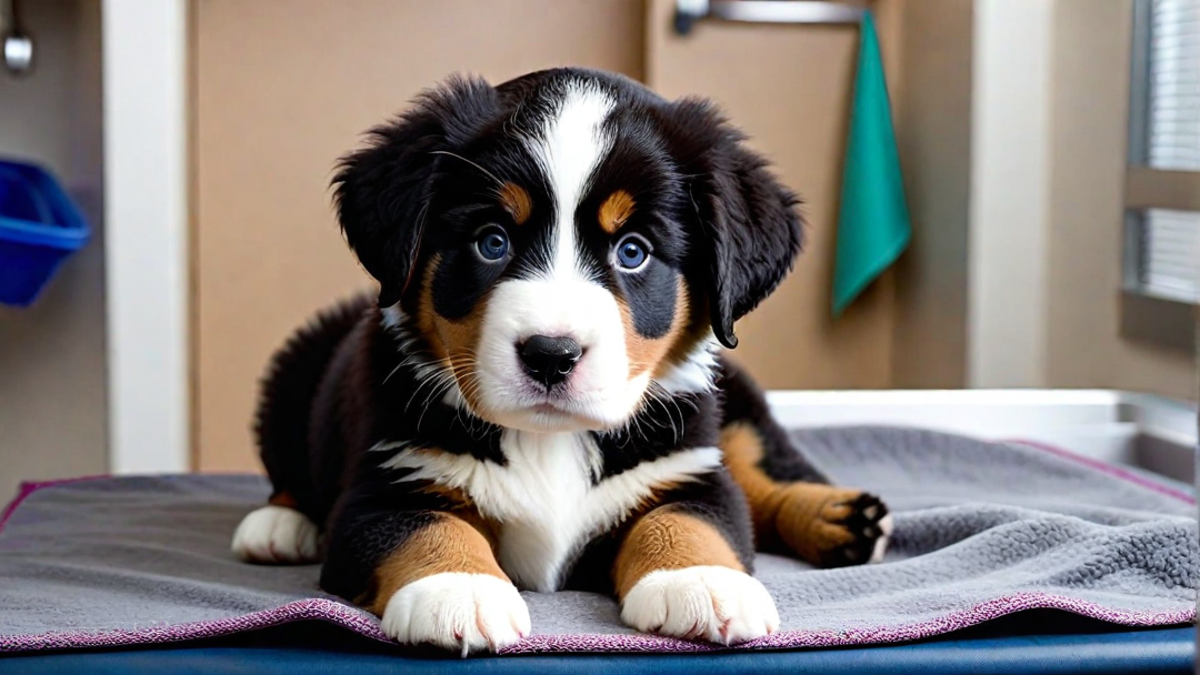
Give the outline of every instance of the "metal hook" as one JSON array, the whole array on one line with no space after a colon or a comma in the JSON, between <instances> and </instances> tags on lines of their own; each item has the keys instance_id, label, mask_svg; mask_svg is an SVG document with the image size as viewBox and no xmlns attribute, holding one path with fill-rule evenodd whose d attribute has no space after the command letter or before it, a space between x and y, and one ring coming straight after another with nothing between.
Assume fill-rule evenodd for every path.
<instances>
[{"instance_id":1,"label":"metal hook","mask_svg":"<svg viewBox=\"0 0 1200 675\"><path fill-rule=\"evenodd\" d=\"M676 9L673 20L676 33L681 36L690 33L696 22L702 19L711 19L735 22L803 24L855 24L860 23L865 11L861 6L844 4L840 2L809 0L676 0Z\"/></svg>"},{"instance_id":2,"label":"metal hook","mask_svg":"<svg viewBox=\"0 0 1200 675\"><path fill-rule=\"evenodd\" d=\"M32 69L34 52L32 39L22 31L16 13L16 0L0 0L0 43L2 43L4 64L8 71L15 75L25 75Z\"/></svg>"}]
</instances>

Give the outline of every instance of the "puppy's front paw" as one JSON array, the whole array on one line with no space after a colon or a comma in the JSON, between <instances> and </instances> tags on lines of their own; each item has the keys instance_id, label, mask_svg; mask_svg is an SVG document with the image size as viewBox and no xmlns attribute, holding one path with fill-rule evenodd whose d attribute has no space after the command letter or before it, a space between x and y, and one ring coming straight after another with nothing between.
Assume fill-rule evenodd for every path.
<instances>
[{"instance_id":1,"label":"puppy's front paw","mask_svg":"<svg viewBox=\"0 0 1200 675\"><path fill-rule=\"evenodd\" d=\"M879 562L883 559L893 527L892 518L885 504L877 496L855 490L820 484L797 483L789 486L784 493L776 517L778 533L785 543L802 558L815 565L828 568Z\"/></svg>"},{"instance_id":2,"label":"puppy's front paw","mask_svg":"<svg viewBox=\"0 0 1200 675\"><path fill-rule=\"evenodd\" d=\"M623 602L621 616L625 623L638 630L687 639L699 638L728 645L736 644L762 637L778 630L780 621L776 608L770 595L760 582L747 574L730 568L714 566L694 566L675 570L660 570L647 574L630 589Z\"/></svg>"},{"instance_id":3,"label":"puppy's front paw","mask_svg":"<svg viewBox=\"0 0 1200 675\"><path fill-rule=\"evenodd\" d=\"M472 652L486 650L495 651L514 644L530 632L531 625L527 607L516 588L508 581L487 574L441 573L425 577L404 586L388 601L382 619L382 629L390 637L404 644L430 644L466 655Z\"/></svg>"}]
</instances>

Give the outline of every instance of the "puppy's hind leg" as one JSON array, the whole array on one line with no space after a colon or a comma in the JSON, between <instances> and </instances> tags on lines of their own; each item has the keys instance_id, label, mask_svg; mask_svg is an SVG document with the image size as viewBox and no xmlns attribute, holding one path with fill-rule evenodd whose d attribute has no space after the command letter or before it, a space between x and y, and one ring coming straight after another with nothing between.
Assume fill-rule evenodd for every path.
<instances>
[{"instance_id":1,"label":"puppy's hind leg","mask_svg":"<svg viewBox=\"0 0 1200 675\"><path fill-rule=\"evenodd\" d=\"M810 465L792 444L787 433L771 416L764 396L748 376L726 360L722 360L722 376L718 384L726 395L721 441L725 464L749 500L759 549L770 551L789 551L811 564L823 567L838 567L882 560L893 528L888 509L878 497L856 489L832 486L824 475Z\"/></svg>"},{"instance_id":2,"label":"puppy's hind leg","mask_svg":"<svg viewBox=\"0 0 1200 675\"><path fill-rule=\"evenodd\" d=\"M234 532L231 549L243 561L270 564L291 564L315 562L319 559L319 527L313 520L323 520L328 508L319 489L311 450L319 448L328 455L334 444L323 438L314 443L314 426L323 431L330 424L314 425L313 414L326 418L331 404L325 401L337 389L326 380L337 373L331 366L343 342L371 304L368 298L358 297L318 314L308 325L295 332L284 346L275 353L263 379L256 419L255 432L259 453L274 489L268 504L248 514Z\"/></svg>"}]
</instances>

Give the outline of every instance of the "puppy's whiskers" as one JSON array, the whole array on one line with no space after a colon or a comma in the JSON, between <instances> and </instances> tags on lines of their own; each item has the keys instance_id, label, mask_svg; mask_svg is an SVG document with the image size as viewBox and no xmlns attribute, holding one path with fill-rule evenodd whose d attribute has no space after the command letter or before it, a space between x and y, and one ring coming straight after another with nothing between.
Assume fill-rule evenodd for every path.
<instances>
[{"instance_id":1,"label":"puppy's whiskers","mask_svg":"<svg viewBox=\"0 0 1200 675\"><path fill-rule=\"evenodd\" d=\"M463 405L456 406L456 419L466 427L469 433L474 434L477 421L481 423L483 430L487 430L487 421L482 419L472 402L476 399L482 388L482 384L479 378L477 366L477 357L471 350L463 349L448 355L447 359L454 374L459 390L460 397ZM463 417L464 408L467 413L466 420Z\"/></svg>"},{"instance_id":2,"label":"puppy's whiskers","mask_svg":"<svg viewBox=\"0 0 1200 675\"><path fill-rule=\"evenodd\" d=\"M419 432L422 422L430 407L439 397L443 396L448 392L458 383L448 363L448 359L443 359L438 363L443 368L436 372L436 381L434 386L427 397L421 413L418 418L415 429ZM435 379L433 376L428 379Z\"/></svg>"},{"instance_id":3,"label":"puppy's whiskers","mask_svg":"<svg viewBox=\"0 0 1200 675\"><path fill-rule=\"evenodd\" d=\"M504 181L500 180L497 176L477 163L453 152L444 150L434 150L430 154L449 156L460 160L472 166L491 179L496 183L497 188L503 185Z\"/></svg>"},{"instance_id":4,"label":"puppy's whiskers","mask_svg":"<svg viewBox=\"0 0 1200 675\"><path fill-rule=\"evenodd\" d=\"M423 353L414 353L404 359L394 367L382 381L381 384L385 384L398 372L405 367L419 361L424 361L427 365L433 360Z\"/></svg>"},{"instance_id":5,"label":"puppy's whiskers","mask_svg":"<svg viewBox=\"0 0 1200 675\"><path fill-rule=\"evenodd\" d=\"M437 391L443 384L448 376L453 381L453 374L443 368L435 371L424 377L420 381L414 389L406 405L402 414L406 417L413 402L424 388L428 385L433 385L430 391L430 395L427 399L425 409L428 409L429 402L434 398ZM418 419L417 428L419 431L420 423Z\"/></svg>"}]
</instances>

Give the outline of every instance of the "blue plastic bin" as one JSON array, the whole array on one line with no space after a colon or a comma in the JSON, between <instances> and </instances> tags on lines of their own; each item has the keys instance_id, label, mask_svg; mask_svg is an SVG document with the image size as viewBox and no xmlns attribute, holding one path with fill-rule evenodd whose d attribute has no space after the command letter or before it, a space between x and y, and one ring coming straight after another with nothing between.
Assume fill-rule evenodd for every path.
<instances>
[{"instance_id":1,"label":"blue plastic bin","mask_svg":"<svg viewBox=\"0 0 1200 675\"><path fill-rule=\"evenodd\" d=\"M63 261L87 243L90 233L89 227L77 208L50 174L36 165L0 160L0 303L22 307L31 305Z\"/></svg>"}]
</instances>

